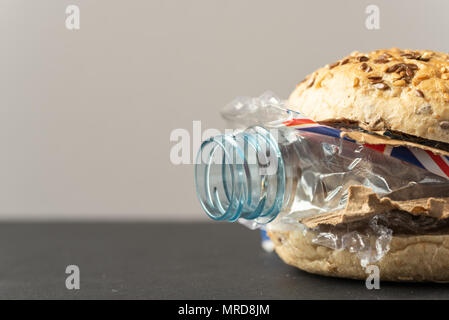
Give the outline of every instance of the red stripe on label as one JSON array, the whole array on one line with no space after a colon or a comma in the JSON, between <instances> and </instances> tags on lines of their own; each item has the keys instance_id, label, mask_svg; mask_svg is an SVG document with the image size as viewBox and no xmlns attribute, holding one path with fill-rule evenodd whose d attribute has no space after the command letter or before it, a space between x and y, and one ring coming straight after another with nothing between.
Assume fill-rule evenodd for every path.
<instances>
[{"instance_id":1,"label":"red stripe on label","mask_svg":"<svg viewBox=\"0 0 449 320\"><path fill-rule=\"evenodd\" d=\"M383 153L385 151L386 145L382 144L364 144L362 145L372 149L376 150Z\"/></svg>"},{"instance_id":2,"label":"red stripe on label","mask_svg":"<svg viewBox=\"0 0 449 320\"><path fill-rule=\"evenodd\" d=\"M449 176L449 167L441 157L429 151L425 150L426 152L438 166L446 175L447 176Z\"/></svg>"},{"instance_id":3,"label":"red stripe on label","mask_svg":"<svg viewBox=\"0 0 449 320\"><path fill-rule=\"evenodd\" d=\"M292 126L306 124L318 124L314 121L309 119L290 119L292 120L288 120L282 123L287 126Z\"/></svg>"}]
</instances>

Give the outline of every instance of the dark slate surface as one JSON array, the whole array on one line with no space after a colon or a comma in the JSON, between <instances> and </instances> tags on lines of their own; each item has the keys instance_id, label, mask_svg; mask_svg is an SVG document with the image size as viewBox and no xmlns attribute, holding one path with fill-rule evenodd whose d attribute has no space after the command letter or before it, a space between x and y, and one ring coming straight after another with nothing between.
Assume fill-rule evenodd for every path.
<instances>
[{"instance_id":1,"label":"dark slate surface","mask_svg":"<svg viewBox=\"0 0 449 320\"><path fill-rule=\"evenodd\" d=\"M0 299L77 299L81 298L94 299L393 299L449 299L449 284L425 284L381 283L381 290L367 290L363 281L329 278L308 274L286 265L274 254L264 252L260 246L258 232L249 230L237 224L221 223L185 224L136 223L35 223L2 223L0 227ZM65 286L65 267L72 264L78 265L81 271L81 290L67 290Z\"/></svg>"}]
</instances>

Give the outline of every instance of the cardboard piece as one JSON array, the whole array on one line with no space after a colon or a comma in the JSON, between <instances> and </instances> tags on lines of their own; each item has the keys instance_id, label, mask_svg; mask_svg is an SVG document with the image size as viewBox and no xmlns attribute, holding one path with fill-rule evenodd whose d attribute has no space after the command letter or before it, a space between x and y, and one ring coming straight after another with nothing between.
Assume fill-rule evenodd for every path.
<instances>
[{"instance_id":1,"label":"cardboard piece","mask_svg":"<svg viewBox=\"0 0 449 320\"><path fill-rule=\"evenodd\" d=\"M390 212L395 210L399 210L414 215L424 215L433 217L439 219L444 219L449 217L449 197L441 197L437 198L431 197L406 200L393 200L388 197L380 197L369 188L362 186L351 186L348 190L348 198L346 206L344 209L311 217L306 218L300 221L309 228L314 228L322 224L336 225L342 223L347 223L367 219L375 215Z\"/></svg>"},{"instance_id":2,"label":"cardboard piece","mask_svg":"<svg viewBox=\"0 0 449 320\"><path fill-rule=\"evenodd\" d=\"M418 148L424 150L430 151L436 154L447 156L449 156L449 152L432 147L412 142L401 140L394 139L384 136L376 135L368 133L357 131L342 131L341 136L342 138L345 137L352 139L362 144L372 144L374 145L379 144L383 144L393 146L404 146Z\"/></svg>"}]
</instances>

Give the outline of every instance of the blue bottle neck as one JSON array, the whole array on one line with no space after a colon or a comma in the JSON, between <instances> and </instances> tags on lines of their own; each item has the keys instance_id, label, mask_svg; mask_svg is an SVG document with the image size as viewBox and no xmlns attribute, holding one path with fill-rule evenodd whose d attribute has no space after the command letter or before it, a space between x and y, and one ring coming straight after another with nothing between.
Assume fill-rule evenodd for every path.
<instances>
[{"instance_id":1,"label":"blue bottle neck","mask_svg":"<svg viewBox=\"0 0 449 320\"><path fill-rule=\"evenodd\" d=\"M222 221L234 221L240 218L254 220L259 223L267 223L274 219L280 212L285 200L286 177L283 157L275 136L263 127L253 127L235 135L220 135L203 142L197 157L195 168L195 181L197 194L203 208L211 219Z\"/></svg>"}]
</instances>

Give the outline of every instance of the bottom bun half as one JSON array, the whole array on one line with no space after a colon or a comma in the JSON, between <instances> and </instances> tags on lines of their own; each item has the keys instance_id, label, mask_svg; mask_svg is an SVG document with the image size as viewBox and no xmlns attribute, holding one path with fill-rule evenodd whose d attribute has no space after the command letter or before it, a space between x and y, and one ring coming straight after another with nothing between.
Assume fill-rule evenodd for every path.
<instances>
[{"instance_id":1,"label":"bottom bun half","mask_svg":"<svg viewBox=\"0 0 449 320\"><path fill-rule=\"evenodd\" d=\"M390 244L390 249L379 262L371 264L379 267L380 279L385 281L444 282L449 282L449 235L394 235ZM272 230L268 232L275 246L275 250L281 259L286 263L308 272L321 275L358 279L366 279L368 275L360 264L360 260L356 253L352 253L346 250L336 250L312 243L313 232L293 231L282 231Z\"/></svg>"}]
</instances>

